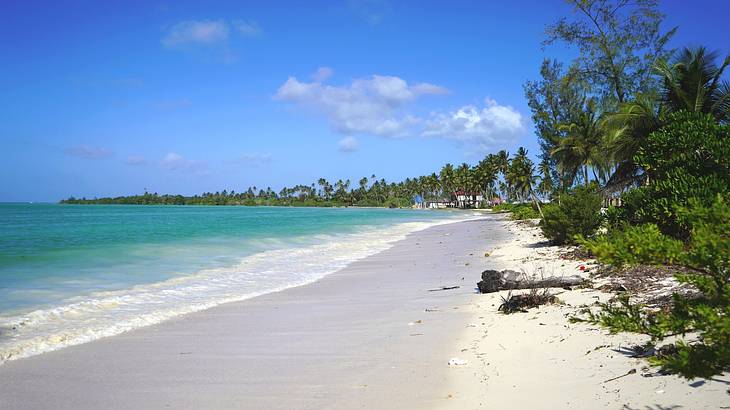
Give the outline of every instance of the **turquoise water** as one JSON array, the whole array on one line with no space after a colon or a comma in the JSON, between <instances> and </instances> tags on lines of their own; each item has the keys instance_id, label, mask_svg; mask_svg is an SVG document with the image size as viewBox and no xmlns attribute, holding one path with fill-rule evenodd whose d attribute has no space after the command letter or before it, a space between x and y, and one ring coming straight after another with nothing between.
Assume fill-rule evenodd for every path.
<instances>
[{"instance_id":1,"label":"turquoise water","mask_svg":"<svg viewBox=\"0 0 730 410\"><path fill-rule=\"evenodd\" d=\"M383 250L412 231L456 218L455 214L406 210L242 207L20 204L0 204L0 361L29 355L118 333L225 302L238 300L311 282L337 270L355 260Z\"/></svg>"}]
</instances>

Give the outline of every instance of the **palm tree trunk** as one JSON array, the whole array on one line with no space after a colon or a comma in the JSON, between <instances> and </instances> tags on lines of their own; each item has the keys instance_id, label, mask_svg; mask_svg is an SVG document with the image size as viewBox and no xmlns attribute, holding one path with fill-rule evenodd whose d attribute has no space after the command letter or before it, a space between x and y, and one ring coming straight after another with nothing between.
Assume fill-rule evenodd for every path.
<instances>
[{"instance_id":1,"label":"palm tree trunk","mask_svg":"<svg viewBox=\"0 0 730 410\"><path fill-rule=\"evenodd\" d=\"M586 185L587 186L589 181L588 178L589 178L588 171L588 166L586 165L584 165L584 185Z\"/></svg>"},{"instance_id":2,"label":"palm tree trunk","mask_svg":"<svg viewBox=\"0 0 730 410\"><path fill-rule=\"evenodd\" d=\"M544 219L544 215L541 209L540 203L535 194L534 191L530 190L530 195L531 193L534 202L538 209L538 211L541 217L541 219Z\"/></svg>"}]
</instances>

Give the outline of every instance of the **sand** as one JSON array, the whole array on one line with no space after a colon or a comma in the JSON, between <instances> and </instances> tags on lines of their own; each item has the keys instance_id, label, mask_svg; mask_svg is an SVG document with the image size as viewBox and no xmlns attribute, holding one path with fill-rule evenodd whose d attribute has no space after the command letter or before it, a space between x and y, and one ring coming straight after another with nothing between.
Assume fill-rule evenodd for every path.
<instances>
[{"instance_id":1,"label":"sand","mask_svg":"<svg viewBox=\"0 0 730 410\"><path fill-rule=\"evenodd\" d=\"M569 291L553 289L563 304L539 307L528 312L505 315L495 312L507 292L472 296L473 323L478 326L469 328L468 354L463 354L479 377L481 386L475 388L467 382L456 383L464 387L453 393L471 398L467 408L562 409L707 409L730 408L730 373L713 379L688 381L673 375L658 376L644 359L631 358L630 347L647 342L646 338L631 334L610 335L604 330L591 325L569 323L568 318L578 313L583 307L606 301L614 295L586 288ZM578 266L593 267L592 261L573 261L561 259L557 256L566 250L547 244L537 228L514 222L504 222L503 227L511 232L511 240L493 250L486 265L493 269L517 269L529 273L561 276L580 274L587 277L590 273L582 273ZM600 280L593 287L600 287Z\"/></svg>"},{"instance_id":2,"label":"sand","mask_svg":"<svg viewBox=\"0 0 730 410\"><path fill-rule=\"evenodd\" d=\"M132 332L0 365L0 408L43 408L66 409L93 408L239 408L262 409L380 408L437 408L449 404L454 370L446 362L462 353L457 349L471 316L468 305L482 266L484 250L506 240L509 234L491 219L443 225L416 232L388 250L354 263L316 283L235 303L231 303ZM442 286L461 286L453 290L429 292Z\"/></svg>"},{"instance_id":3,"label":"sand","mask_svg":"<svg viewBox=\"0 0 730 410\"><path fill-rule=\"evenodd\" d=\"M446 409L509 408L516 409L609 408L613 409L718 408L730 406L728 375L709 381L688 382L675 376L643 377L653 372L643 360L628 357L625 349L644 340L634 335L610 335L598 328L566 321L581 307L612 296L593 290L555 291L564 303L506 316L496 312L504 293L481 295L474 288L482 270L509 268L547 275L577 274L581 264L591 267L589 262L559 260L560 249L546 245L538 230L504 220L500 215L489 215L480 220L438 226L412 234L389 250L354 263L316 283L235 303L231 303L121 335L0 365L0 408L45 408L64 409L103 408L167 408L332 409L372 408L383 409ZM463 359L467 364L449 366L451 358ZM453 290L428 291L443 286L461 286Z\"/></svg>"}]
</instances>

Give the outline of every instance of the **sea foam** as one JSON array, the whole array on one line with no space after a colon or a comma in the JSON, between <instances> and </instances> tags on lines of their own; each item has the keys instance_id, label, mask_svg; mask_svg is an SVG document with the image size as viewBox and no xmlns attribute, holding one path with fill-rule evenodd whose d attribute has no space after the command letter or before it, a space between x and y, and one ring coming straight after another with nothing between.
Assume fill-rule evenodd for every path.
<instances>
[{"instance_id":1,"label":"sea foam","mask_svg":"<svg viewBox=\"0 0 730 410\"><path fill-rule=\"evenodd\" d=\"M155 283L135 286L128 289L102 292L68 299L58 305L15 316L0 316L0 363L116 335L138 328L155 324L174 317L210 308L221 304L249 299L257 296L311 283L341 269L355 261L388 249L396 242L403 239L410 233L440 224L453 223L455 218L428 222L406 222L383 228L367 228L357 233L341 235L317 235L317 244L264 251L241 258L232 266L200 270L194 274L181 276Z\"/></svg>"}]
</instances>

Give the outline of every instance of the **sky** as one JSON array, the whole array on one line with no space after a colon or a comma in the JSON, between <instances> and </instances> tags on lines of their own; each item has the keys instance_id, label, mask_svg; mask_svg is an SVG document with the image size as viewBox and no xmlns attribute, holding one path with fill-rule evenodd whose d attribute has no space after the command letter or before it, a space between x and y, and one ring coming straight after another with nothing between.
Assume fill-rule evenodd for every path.
<instances>
[{"instance_id":1,"label":"sky","mask_svg":"<svg viewBox=\"0 0 730 410\"><path fill-rule=\"evenodd\" d=\"M56 201L70 196L101 197L149 192L191 194L228 189L243 191L249 186L274 189L326 179L356 179L372 175L392 181L438 171L444 163L477 163L486 153L523 146L534 156L538 149L523 91L525 81L538 78L540 62L547 57L568 61L576 52L561 45L542 48L545 26L572 12L563 0L465 1L399 1L379 0L182 2L128 1L34 1L4 0L0 5L0 201ZM667 16L663 28L680 27L670 46L703 45L727 55L730 30L726 24L730 3L723 0L670 0L660 4Z\"/></svg>"}]
</instances>

